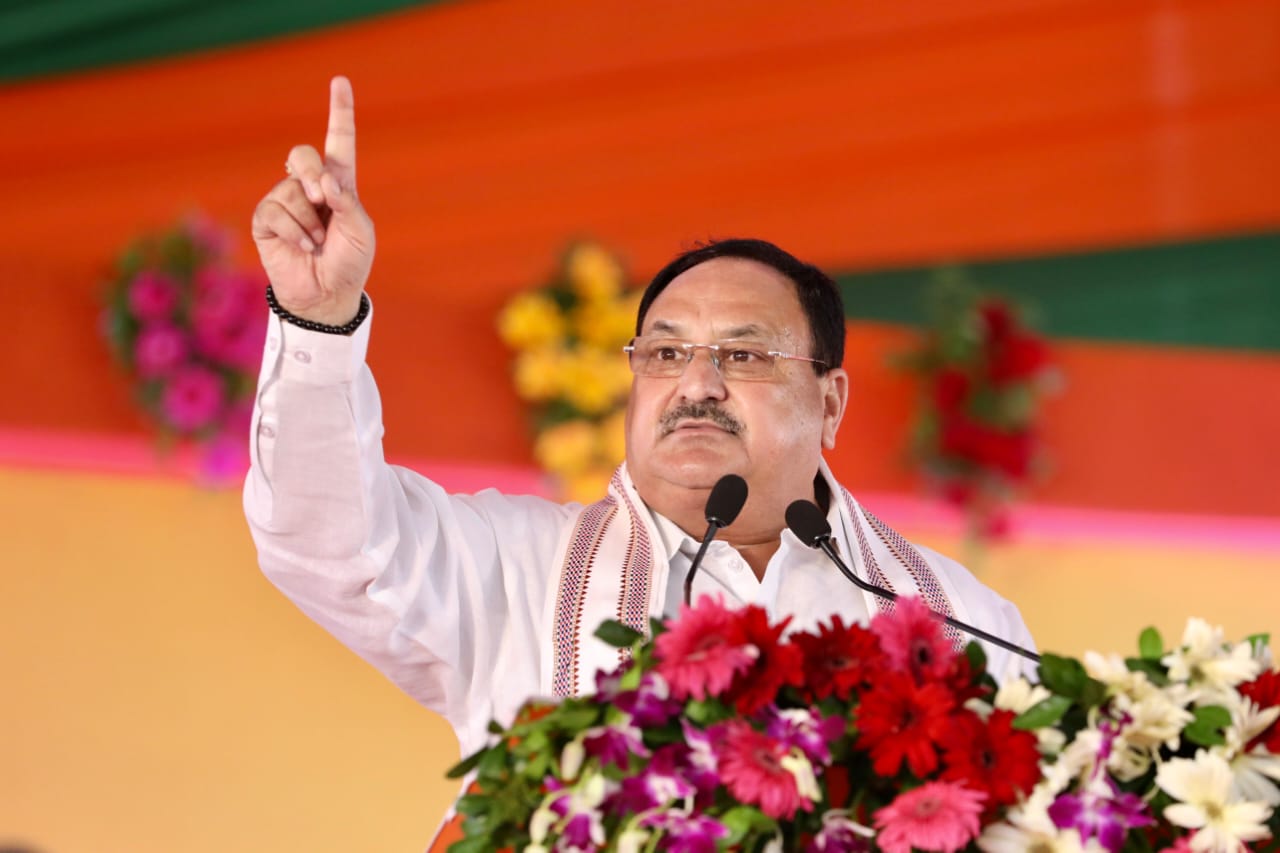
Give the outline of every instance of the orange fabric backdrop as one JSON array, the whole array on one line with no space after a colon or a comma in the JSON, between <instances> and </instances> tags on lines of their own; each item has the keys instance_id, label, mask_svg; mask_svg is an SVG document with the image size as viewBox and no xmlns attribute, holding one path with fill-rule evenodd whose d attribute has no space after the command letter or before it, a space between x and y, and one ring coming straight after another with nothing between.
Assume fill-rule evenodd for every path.
<instances>
[{"instance_id":1,"label":"orange fabric backdrop","mask_svg":"<svg viewBox=\"0 0 1280 853\"><path fill-rule=\"evenodd\" d=\"M1055 251L1273 228L1280 223L1280 182L1280 7L1268 0L1147 4L994 0L968 4L811 3L799 8L718 0L698 4L496 0L424 8L341 29L203 56L0 89L8 196L0 247L0 278L21 321L9 324L17 339L0 424L51 429L126 431L140 428L94 334L97 289L112 257L131 236L197 205L230 222L245 223L258 197L279 177L288 146L323 135L326 77L347 72L356 86L363 195L379 226L380 249L372 285L379 327L371 358L385 391L392 454L517 463L529 459L521 410L506 381L507 359L492 331L492 318L506 295L540 280L569 236L589 233L621 249L642 277L691 239L740 233L760 233L834 270ZM1280 432L1280 413L1259 388L1278 387L1275 357L1227 356L1085 348L1072 363L1070 392L1054 408L1060 476L1043 494L1048 499L1115 506L1243 512L1280 512L1260 467L1276 470L1275 451L1251 439ZM864 488L901 488L886 427L901 412L902 390L853 413L837 466ZM893 385L877 364L849 364L873 388ZM1194 462L1209 446L1216 464Z\"/></svg>"}]
</instances>

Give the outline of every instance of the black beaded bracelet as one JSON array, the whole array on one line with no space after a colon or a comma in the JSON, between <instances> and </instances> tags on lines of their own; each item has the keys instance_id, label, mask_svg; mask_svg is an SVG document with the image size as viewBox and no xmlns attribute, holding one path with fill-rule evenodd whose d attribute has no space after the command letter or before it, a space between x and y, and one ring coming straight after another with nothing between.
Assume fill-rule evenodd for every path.
<instances>
[{"instance_id":1,"label":"black beaded bracelet","mask_svg":"<svg viewBox=\"0 0 1280 853\"><path fill-rule=\"evenodd\" d=\"M312 331L324 333L349 336L354 333L368 315L371 309L371 305L367 295L362 294L359 308L355 317L347 323L341 326L336 326L323 324L293 315L279 304L272 287L269 283L266 288L266 301L271 311L285 321L296 326Z\"/></svg>"}]
</instances>

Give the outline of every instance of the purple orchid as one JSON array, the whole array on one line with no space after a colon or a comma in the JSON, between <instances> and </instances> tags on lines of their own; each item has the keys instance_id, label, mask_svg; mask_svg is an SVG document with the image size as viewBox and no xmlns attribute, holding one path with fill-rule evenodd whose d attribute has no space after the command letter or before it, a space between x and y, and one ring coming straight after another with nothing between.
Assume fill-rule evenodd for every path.
<instances>
[{"instance_id":1,"label":"purple orchid","mask_svg":"<svg viewBox=\"0 0 1280 853\"><path fill-rule=\"evenodd\" d=\"M823 718L806 709L791 709L783 711L771 706L766 712L767 716L766 734L790 747L798 747L815 766L820 767L829 763L831 759L829 744L839 738L844 733L845 723L840 717L834 716Z\"/></svg>"},{"instance_id":2,"label":"purple orchid","mask_svg":"<svg viewBox=\"0 0 1280 853\"><path fill-rule=\"evenodd\" d=\"M665 725L682 711L684 703L671 699L669 686L663 677L654 671L644 674L638 687L634 690L617 692L611 699L618 709L630 715L635 724L643 728L655 727Z\"/></svg>"},{"instance_id":3,"label":"purple orchid","mask_svg":"<svg viewBox=\"0 0 1280 853\"><path fill-rule=\"evenodd\" d=\"M864 827L862 834L858 830L862 827L840 813L833 812L824 817L822 828L806 848L806 853L861 853L872 850Z\"/></svg>"},{"instance_id":4,"label":"purple orchid","mask_svg":"<svg viewBox=\"0 0 1280 853\"><path fill-rule=\"evenodd\" d=\"M647 815L640 820L640 825L659 830L664 834L659 845L660 849L677 853L716 853L718 840L729 836L730 832L725 825L711 817L695 814L687 815L677 811L670 810Z\"/></svg>"},{"instance_id":5,"label":"purple orchid","mask_svg":"<svg viewBox=\"0 0 1280 853\"><path fill-rule=\"evenodd\" d=\"M658 751L640 774L624 779L612 805L623 814L641 812L656 808L663 808L695 795L697 789L686 777L683 770L685 764L676 745L671 745Z\"/></svg>"},{"instance_id":6,"label":"purple orchid","mask_svg":"<svg viewBox=\"0 0 1280 853\"><path fill-rule=\"evenodd\" d=\"M627 769L632 755L647 757L651 754L643 742L641 730L628 722L596 728L586 732L583 741L583 746L587 755L598 759L603 767L612 764L623 770Z\"/></svg>"},{"instance_id":7,"label":"purple orchid","mask_svg":"<svg viewBox=\"0 0 1280 853\"><path fill-rule=\"evenodd\" d=\"M1146 805L1140 797L1131 793L1121 793L1115 783L1108 779L1111 796L1104 796L1087 791L1080 794L1061 794L1048 808L1048 815L1058 829L1075 828L1084 842L1095 837L1100 845L1112 853L1121 851L1127 833L1130 828L1152 825L1154 821L1146 812Z\"/></svg>"}]
</instances>

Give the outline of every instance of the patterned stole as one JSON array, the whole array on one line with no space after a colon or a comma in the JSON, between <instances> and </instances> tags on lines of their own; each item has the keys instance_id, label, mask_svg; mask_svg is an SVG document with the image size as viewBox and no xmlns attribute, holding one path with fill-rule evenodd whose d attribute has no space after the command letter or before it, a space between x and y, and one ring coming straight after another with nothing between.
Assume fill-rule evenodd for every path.
<instances>
[{"instance_id":1,"label":"patterned stole","mask_svg":"<svg viewBox=\"0 0 1280 853\"><path fill-rule=\"evenodd\" d=\"M560 580L554 605L549 692L560 699L593 691L595 672L613 670L628 657L628 650L614 650L592 636L603 619L612 617L648 636L650 615L660 617L668 574L665 554L658 555L654 546L657 536L650 515L635 492L623 464L614 472L607 497L581 510L560 563ZM914 546L859 504L845 488L835 484L841 496L840 513L848 542L856 544L858 553L851 556L854 570L871 583L896 593L918 595L936 612L955 618L955 609L932 567ZM892 611L893 603L868 595L868 606L875 612ZM945 635L960 649L966 641L957 629L946 626ZM834 484L824 463L823 474Z\"/></svg>"}]
</instances>

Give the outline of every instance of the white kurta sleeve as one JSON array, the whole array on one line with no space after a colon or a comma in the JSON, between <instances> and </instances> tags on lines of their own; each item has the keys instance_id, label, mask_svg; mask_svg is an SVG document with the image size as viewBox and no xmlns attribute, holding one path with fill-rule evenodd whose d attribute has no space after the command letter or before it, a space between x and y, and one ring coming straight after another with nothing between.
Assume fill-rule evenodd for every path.
<instances>
[{"instance_id":1,"label":"white kurta sleeve","mask_svg":"<svg viewBox=\"0 0 1280 853\"><path fill-rule=\"evenodd\" d=\"M251 436L251 468L244 490L244 507L264 573L304 612L422 703L448 718L466 751L479 743L489 718L508 719L521 702L538 691L545 605L552 588L557 541L575 510L539 498L503 495L491 489L473 496L451 496L435 483L383 460L380 400L365 358L372 316L350 337L310 332L271 317Z\"/></svg>"}]
</instances>

